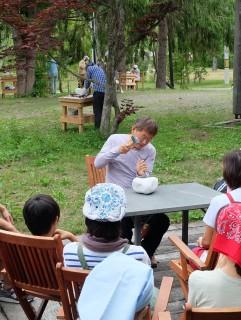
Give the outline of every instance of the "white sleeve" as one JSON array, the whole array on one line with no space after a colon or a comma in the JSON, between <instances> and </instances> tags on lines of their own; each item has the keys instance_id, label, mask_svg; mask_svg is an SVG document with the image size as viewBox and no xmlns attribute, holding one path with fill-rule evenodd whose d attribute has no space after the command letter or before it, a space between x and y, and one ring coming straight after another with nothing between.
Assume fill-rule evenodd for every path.
<instances>
[{"instance_id":1,"label":"white sleeve","mask_svg":"<svg viewBox=\"0 0 241 320\"><path fill-rule=\"evenodd\" d=\"M209 226L213 228L215 228L216 220L217 215L220 209L224 206L230 203L228 197L224 194L217 196L211 200L211 202L205 215L203 219L204 223Z\"/></svg>"},{"instance_id":2,"label":"white sleeve","mask_svg":"<svg viewBox=\"0 0 241 320\"><path fill-rule=\"evenodd\" d=\"M116 145L116 140L113 134L112 136L110 136L103 146L101 150L96 157L94 164L96 168L102 168L107 165L110 161L120 155L119 149L119 145Z\"/></svg>"}]
</instances>

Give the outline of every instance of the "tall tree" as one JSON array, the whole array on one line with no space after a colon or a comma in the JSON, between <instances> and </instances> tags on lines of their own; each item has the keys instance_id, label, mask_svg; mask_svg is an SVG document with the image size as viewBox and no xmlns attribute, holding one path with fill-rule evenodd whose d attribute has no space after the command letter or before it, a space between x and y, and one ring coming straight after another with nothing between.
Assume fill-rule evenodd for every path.
<instances>
[{"instance_id":1,"label":"tall tree","mask_svg":"<svg viewBox=\"0 0 241 320\"><path fill-rule=\"evenodd\" d=\"M15 64L17 74L18 92L20 94L29 94L32 90L35 79L35 70L36 56L38 51L48 52L52 48L56 47L61 42L54 37L55 27L58 21L67 17L71 10L76 9L88 10L89 6L84 1L72 0L1 0L0 5L0 19L3 23L12 27L13 35L13 46L11 47L4 48L1 53L0 58L7 56L12 56L16 63Z\"/></svg>"},{"instance_id":2,"label":"tall tree","mask_svg":"<svg viewBox=\"0 0 241 320\"><path fill-rule=\"evenodd\" d=\"M156 34L153 30L158 26L160 20L164 19L167 13L175 9L175 6L172 1L168 1L160 5L150 6L145 5L140 0L132 1L107 0L101 5L105 4L109 11L109 16L110 18L108 28L108 49L109 53L106 72L107 74L107 81L105 95L104 105L100 130L101 134L105 136L116 131L121 120L120 117L116 117L120 112L119 106L116 97L116 93L114 79L114 73L120 63L128 50L132 46L139 42L147 36L156 36ZM111 111L113 106L114 107L115 117L111 127ZM135 16L135 7L139 6L139 18ZM128 20L132 18L132 25L126 23L128 15ZM140 9L142 9L142 15Z\"/></svg>"},{"instance_id":3,"label":"tall tree","mask_svg":"<svg viewBox=\"0 0 241 320\"><path fill-rule=\"evenodd\" d=\"M191 52L195 61L204 64L210 55L214 55L219 49L221 43L223 51L223 45L225 44L232 48L232 41L233 11L233 0L198 0L176 0L176 4L179 9L167 16L168 32L168 43L170 76L170 80L172 87L174 84L173 72L174 68L172 59L173 53L178 54L177 64L181 74L186 76L188 81L190 61L187 60ZM164 48L166 45L166 38L162 37L163 43L159 46ZM163 56L162 66L166 63L165 57Z\"/></svg>"},{"instance_id":4,"label":"tall tree","mask_svg":"<svg viewBox=\"0 0 241 320\"><path fill-rule=\"evenodd\" d=\"M166 89L166 59L167 39L167 25L165 17L163 20L161 20L158 26L159 31L158 38L158 50L157 61L157 65L156 72L157 70L156 84L156 88Z\"/></svg>"},{"instance_id":5,"label":"tall tree","mask_svg":"<svg viewBox=\"0 0 241 320\"><path fill-rule=\"evenodd\" d=\"M241 118L241 71L240 73L241 67L241 15L240 17L241 11L241 0L236 0L236 9L235 24L235 28L234 49L234 73L233 78L234 76L233 87L233 113L235 116L235 118Z\"/></svg>"}]
</instances>

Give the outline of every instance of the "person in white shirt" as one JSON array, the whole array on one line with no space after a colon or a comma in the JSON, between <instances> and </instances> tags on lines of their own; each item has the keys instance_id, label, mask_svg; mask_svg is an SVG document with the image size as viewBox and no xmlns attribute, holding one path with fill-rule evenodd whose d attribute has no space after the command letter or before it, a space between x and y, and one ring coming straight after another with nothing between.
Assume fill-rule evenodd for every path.
<instances>
[{"instance_id":1,"label":"person in white shirt","mask_svg":"<svg viewBox=\"0 0 241 320\"><path fill-rule=\"evenodd\" d=\"M132 73L130 74L135 74L136 76L135 81L140 81L140 71L137 65L133 65L133 67L130 72Z\"/></svg>"},{"instance_id":2,"label":"person in white shirt","mask_svg":"<svg viewBox=\"0 0 241 320\"><path fill-rule=\"evenodd\" d=\"M241 277L241 202L235 202L225 206L218 214L216 226L216 238L214 243L213 250L220 253L219 261L216 269L209 271L199 271L199 270L192 272L189 278L189 284L188 301L194 308L229 308L240 307Z\"/></svg>"},{"instance_id":3,"label":"person in white shirt","mask_svg":"<svg viewBox=\"0 0 241 320\"><path fill-rule=\"evenodd\" d=\"M219 195L212 199L209 207L203 219L203 220L206 225L204 235L200 237L197 241L199 248L192 249L196 254L196 251L203 262L202 257L203 255L205 261L205 253L201 253L203 248L203 251L208 249L210 244L215 227L216 218L219 211L222 207L234 201L241 202L241 150L235 150L231 152L224 155L223 162L223 177L227 184L227 192L229 193Z\"/></svg>"}]
</instances>

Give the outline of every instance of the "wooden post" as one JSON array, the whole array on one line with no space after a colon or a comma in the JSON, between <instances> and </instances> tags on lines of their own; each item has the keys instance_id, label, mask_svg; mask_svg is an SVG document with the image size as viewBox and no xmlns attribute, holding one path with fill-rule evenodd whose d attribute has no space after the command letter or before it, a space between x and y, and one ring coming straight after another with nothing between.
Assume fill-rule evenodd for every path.
<instances>
[{"instance_id":1,"label":"wooden post","mask_svg":"<svg viewBox=\"0 0 241 320\"><path fill-rule=\"evenodd\" d=\"M224 46L224 82L227 86L229 83L229 48L226 46Z\"/></svg>"}]
</instances>

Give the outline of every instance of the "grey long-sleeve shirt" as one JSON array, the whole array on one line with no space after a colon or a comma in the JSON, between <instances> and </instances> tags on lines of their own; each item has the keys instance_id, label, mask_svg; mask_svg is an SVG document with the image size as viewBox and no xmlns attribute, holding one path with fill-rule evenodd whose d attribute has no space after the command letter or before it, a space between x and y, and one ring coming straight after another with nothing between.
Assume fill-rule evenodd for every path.
<instances>
[{"instance_id":1,"label":"grey long-sleeve shirt","mask_svg":"<svg viewBox=\"0 0 241 320\"><path fill-rule=\"evenodd\" d=\"M112 134L108 139L103 146L101 150L96 157L94 165L98 168L106 167L106 182L110 183L114 183L124 188L131 188L133 179L138 176L136 169L137 164L138 160L143 160L147 163L148 167L146 174L141 177L146 177L150 175L152 171L155 159L156 154L156 150L152 144L148 143L146 146L139 150L131 150L125 154L120 154L119 149L120 145L129 143L129 134Z\"/></svg>"}]
</instances>

